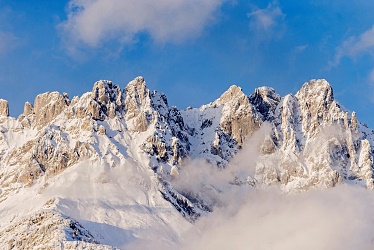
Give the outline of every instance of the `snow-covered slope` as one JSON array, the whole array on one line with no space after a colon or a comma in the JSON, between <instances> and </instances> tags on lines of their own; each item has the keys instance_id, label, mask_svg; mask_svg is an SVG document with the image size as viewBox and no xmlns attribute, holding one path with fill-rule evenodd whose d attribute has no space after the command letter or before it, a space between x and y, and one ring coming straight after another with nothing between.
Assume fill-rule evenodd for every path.
<instances>
[{"instance_id":1,"label":"snow-covered slope","mask_svg":"<svg viewBox=\"0 0 374 250\"><path fill-rule=\"evenodd\" d=\"M274 185L287 192L319 188L332 187L339 184L356 185L374 189L373 174L374 132L358 121L355 113L346 110L334 99L332 87L324 80L310 80L296 94L282 97L269 87L260 87L249 95L244 94L239 86L232 86L216 100L199 108L190 108L183 110L169 106L165 95L147 89L143 77L138 77L122 88L106 80L96 82L91 92L69 99L68 95L55 92L38 95L33 105L25 102L24 113L17 118L9 117L8 102L0 99L0 248L50 248L73 249L80 247L103 249L124 248L138 241L152 242L157 241L170 246L181 240L181 235L192 227L194 222L221 204L225 192L233 188L250 189ZM213 181L199 177L203 173L208 173L210 168L221 170L220 178Z\"/></svg>"}]
</instances>

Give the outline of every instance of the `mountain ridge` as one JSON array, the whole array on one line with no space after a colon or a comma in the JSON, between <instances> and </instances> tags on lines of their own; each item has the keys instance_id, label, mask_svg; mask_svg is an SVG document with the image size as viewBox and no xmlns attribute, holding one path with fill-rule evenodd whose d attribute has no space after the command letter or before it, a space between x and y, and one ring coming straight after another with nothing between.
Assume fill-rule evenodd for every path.
<instances>
[{"instance_id":1,"label":"mountain ridge","mask_svg":"<svg viewBox=\"0 0 374 250\"><path fill-rule=\"evenodd\" d=\"M6 218L0 227L0 232L8 231L16 217L22 219L44 209L43 204L53 199L53 212L80 221L81 231L87 230L91 242L122 248L127 242L117 242L92 224L108 221L108 225L114 225L109 210L97 205L104 213L86 216L79 206L69 210L69 205L77 203L86 208L92 203L102 203L104 207L120 207L115 216L120 222L114 233L124 233L129 241L135 239L152 240L145 229L149 223L167 233L162 238L169 243L175 241L180 233L174 223L166 218L166 214L187 226L213 210L219 203L219 193L234 186L245 189L262 188L273 185L278 186L285 192L300 191L316 188L327 188L343 184L374 188L373 169L374 141L374 131L358 121L355 112L348 112L335 100L331 85L324 79L307 81L295 95L290 94L282 97L269 87L259 87L247 96L240 87L233 85L216 100L199 108L188 108L184 110L169 106L166 95L147 89L144 77L137 77L122 89L108 80L95 81L92 91L70 100L66 93L48 92L37 96L33 105L26 101L24 111L17 119L9 116L8 102L0 99L0 213ZM198 183L197 187L189 188L177 183L189 173L185 166L192 162L196 170L202 172L205 164L229 173L219 184ZM63 191L63 184L58 182L61 178L71 185L97 192L95 186L108 188L116 197L107 197L99 192L94 197L92 193L74 197ZM17 198L28 192L35 192L38 205L25 211L18 205L12 205ZM255 152L242 156L248 166L233 168L232 163L240 152L246 152L248 147L253 147ZM135 220L130 220L124 212L133 206ZM72 170L83 171L88 180L77 178ZM8 233L0 241L17 246L17 242L9 240ZM116 200L121 196L114 188L115 183L123 193L123 201ZM73 183L79 179L87 186ZM144 221L138 215L142 213L147 214ZM19 215L14 217L11 211L18 211ZM201 159L203 164L193 162ZM129 188L121 182L130 183ZM167 212L154 213L160 209ZM167 226L160 226L162 220ZM257 137L256 142L248 142Z\"/></svg>"}]
</instances>

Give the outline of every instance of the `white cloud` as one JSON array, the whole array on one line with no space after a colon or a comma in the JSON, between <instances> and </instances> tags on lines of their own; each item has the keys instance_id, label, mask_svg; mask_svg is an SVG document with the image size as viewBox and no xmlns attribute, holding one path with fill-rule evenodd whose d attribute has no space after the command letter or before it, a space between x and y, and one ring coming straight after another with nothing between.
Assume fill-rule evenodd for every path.
<instances>
[{"instance_id":1,"label":"white cloud","mask_svg":"<svg viewBox=\"0 0 374 250\"><path fill-rule=\"evenodd\" d=\"M374 84L374 70L373 68L369 74L369 78L368 76L370 82L373 84Z\"/></svg>"},{"instance_id":2,"label":"white cloud","mask_svg":"<svg viewBox=\"0 0 374 250\"><path fill-rule=\"evenodd\" d=\"M149 0L141 0L133 1L125 0L121 1L111 0L71 0L68 6L67 15L67 20L59 25L63 38L68 46L88 46L92 48L96 48L101 46L105 43L113 40L123 44L132 43L138 34L145 33L157 42L161 43L170 42L181 42L199 35L208 24L215 19L215 14L225 0L159 0L155 1Z\"/></svg>"},{"instance_id":3,"label":"white cloud","mask_svg":"<svg viewBox=\"0 0 374 250\"><path fill-rule=\"evenodd\" d=\"M354 58L364 53L373 53L374 51L374 24L372 27L357 37L353 36L348 39L341 44L336 50L335 58L333 62L332 61L332 65L336 65L340 63L340 62L343 57L347 57Z\"/></svg>"},{"instance_id":4,"label":"white cloud","mask_svg":"<svg viewBox=\"0 0 374 250\"><path fill-rule=\"evenodd\" d=\"M346 185L342 185L331 189L313 190L302 193L292 193L288 194L282 193L276 188L262 189L240 189L225 196L226 202L220 207L215 207L213 212L200 218L187 233L182 235L183 240L176 245L168 246L163 243L138 242L128 249L148 249L151 245L153 249L199 249L210 250L233 249L288 249L292 250L301 249L319 249L323 250L332 249L374 249L374 223L373 219L374 213L373 209L374 201L372 191L357 187Z\"/></svg>"},{"instance_id":5,"label":"white cloud","mask_svg":"<svg viewBox=\"0 0 374 250\"><path fill-rule=\"evenodd\" d=\"M275 27L277 27L280 23L285 17L285 15L282 11L277 2L273 2L268 4L266 8L262 9L256 9L251 12L250 11L247 15L250 20L250 27L252 31L259 32L264 32L268 33L273 32Z\"/></svg>"},{"instance_id":6,"label":"white cloud","mask_svg":"<svg viewBox=\"0 0 374 250\"><path fill-rule=\"evenodd\" d=\"M285 195L272 190L259 190L241 195L247 202L238 207L225 207L214 212L197 223L189 236L186 236L182 249L307 249L373 249L373 215L372 206L374 202L371 192L357 188L341 186L330 190L310 191L306 193Z\"/></svg>"}]
</instances>

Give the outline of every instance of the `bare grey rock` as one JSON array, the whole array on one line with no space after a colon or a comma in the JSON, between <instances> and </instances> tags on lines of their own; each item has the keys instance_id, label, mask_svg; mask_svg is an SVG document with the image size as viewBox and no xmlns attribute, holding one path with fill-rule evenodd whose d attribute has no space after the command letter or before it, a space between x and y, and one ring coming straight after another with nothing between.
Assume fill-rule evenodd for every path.
<instances>
[{"instance_id":1,"label":"bare grey rock","mask_svg":"<svg viewBox=\"0 0 374 250\"><path fill-rule=\"evenodd\" d=\"M89 104L88 109L94 119L103 120L106 118L104 117L114 118L117 111L121 116L123 109L123 101L122 92L119 86L115 85L110 81L106 80L102 80L95 83L92 90L91 94L92 100Z\"/></svg>"},{"instance_id":2,"label":"bare grey rock","mask_svg":"<svg viewBox=\"0 0 374 250\"><path fill-rule=\"evenodd\" d=\"M258 87L260 88L256 88L253 94L249 95L249 99L251 103L255 108L258 113L262 116L262 120L266 121L270 121L274 120L274 116L275 110L281 100L281 96L280 95L276 93L274 89L269 87Z\"/></svg>"},{"instance_id":3,"label":"bare grey rock","mask_svg":"<svg viewBox=\"0 0 374 250\"><path fill-rule=\"evenodd\" d=\"M92 249L95 245L99 243L92 235L89 231L84 228L81 224L73 219L55 211L50 211L40 211L22 219L0 232L0 239L3 245L7 245L9 249L56 249L57 246L64 246L63 241L71 241L82 242L78 245L86 245L87 248ZM65 245L64 249L75 249L69 247L70 243ZM112 249L108 247L107 249Z\"/></svg>"},{"instance_id":4,"label":"bare grey rock","mask_svg":"<svg viewBox=\"0 0 374 250\"><path fill-rule=\"evenodd\" d=\"M65 100L64 96L57 92L46 92L48 93L41 94L37 96L34 102L34 109L36 124L39 128L43 127L53 120L56 116L60 114L68 105Z\"/></svg>"},{"instance_id":5,"label":"bare grey rock","mask_svg":"<svg viewBox=\"0 0 374 250\"><path fill-rule=\"evenodd\" d=\"M9 116L9 108L8 101L3 99L0 99L0 116Z\"/></svg>"},{"instance_id":6,"label":"bare grey rock","mask_svg":"<svg viewBox=\"0 0 374 250\"><path fill-rule=\"evenodd\" d=\"M102 135L106 135L106 130L104 126L100 125L99 128L99 134Z\"/></svg>"},{"instance_id":7,"label":"bare grey rock","mask_svg":"<svg viewBox=\"0 0 374 250\"><path fill-rule=\"evenodd\" d=\"M232 136L235 141L241 146L247 138L251 136L251 134L259 128L261 121L257 116L247 96L243 93L241 88L233 85L218 99L212 105L223 105L222 116L221 120L220 125L223 131Z\"/></svg>"},{"instance_id":8,"label":"bare grey rock","mask_svg":"<svg viewBox=\"0 0 374 250\"><path fill-rule=\"evenodd\" d=\"M34 114L34 110L32 104L28 102L27 101L24 105L24 110L23 114L26 116Z\"/></svg>"},{"instance_id":9,"label":"bare grey rock","mask_svg":"<svg viewBox=\"0 0 374 250\"><path fill-rule=\"evenodd\" d=\"M329 114L330 109L334 109L336 107L336 103L334 101L333 91L331 86L326 80L322 79L323 80L312 80L304 84L300 90L296 93L295 97L299 100L300 110L303 116L302 125L303 131L308 131L311 135L315 135L318 130L320 125L323 123L331 122L332 117Z\"/></svg>"},{"instance_id":10,"label":"bare grey rock","mask_svg":"<svg viewBox=\"0 0 374 250\"><path fill-rule=\"evenodd\" d=\"M124 90L124 94L125 98L124 102L125 108L125 118L131 131L135 131L144 132L148 127L151 121L152 117L152 111L151 104L150 91L146 87L146 83L143 77L137 77L126 86Z\"/></svg>"},{"instance_id":11,"label":"bare grey rock","mask_svg":"<svg viewBox=\"0 0 374 250\"><path fill-rule=\"evenodd\" d=\"M359 126L355 112L349 117L349 113L341 109L339 104L334 100L333 91L329 83L324 80L313 80L304 84L295 96L287 95L280 101L274 113L276 118L272 121L274 128L274 136L268 135L273 138L275 149L273 153L266 154L258 160L258 164L256 172L260 182L268 184L281 183L286 190L293 189L305 190L313 186L331 187L348 179L366 182L369 189L372 185L372 178L373 174L372 159L369 157L373 151L373 145L366 141L359 138L365 139L366 134L360 135L358 130ZM274 167L278 174L274 175ZM266 162L272 165L266 167Z\"/></svg>"}]
</instances>

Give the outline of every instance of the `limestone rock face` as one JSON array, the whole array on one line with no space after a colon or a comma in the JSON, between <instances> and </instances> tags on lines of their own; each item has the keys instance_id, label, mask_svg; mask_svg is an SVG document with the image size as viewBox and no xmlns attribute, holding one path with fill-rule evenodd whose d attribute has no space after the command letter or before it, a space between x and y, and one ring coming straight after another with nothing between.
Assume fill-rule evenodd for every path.
<instances>
[{"instance_id":1,"label":"limestone rock face","mask_svg":"<svg viewBox=\"0 0 374 250\"><path fill-rule=\"evenodd\" d=\"M269 87L259 87L261 88L256 88L253 94L249 95L249 99L252 105L260 115L263 121L270 121L274 120L274 116L275 110L279 103L281 99L280 95L276 93L274 89Z\"/></svg>"},{"instance_id":2,"label":"limestone rock face","mask_svg":"<svg viewBox=\"0 0 374 250\"><path fill-rule=\"evenodd\" d=\"M180 164L188 155L190 150L190 145L189 138L190 132L188 127L186 127L182 116L179 110L175 107L171 107L169 108L166 96L155 91L150 94L150 103L151 107L142 107L149 111L148 116L143 118L155 127L154 133L148 137L146 141L142 145L142 149L149 154L155 157L159 161L164 162L168 162L172 165ZM138 123L136 126L142 125L143 130L150 126L148 124Z\"/></svg>"},{"instance_id":3,"label":"limestone rock face","mask_svg":"<svg viewBox=\"0 0 374 250\"><path fill-rule=\"evenodd\" d=\"M99 128L99 134L102 135L106 135L106 130L104 126L100 125Z\"/></svg>"},{"instance_id":4,"label":"limestone rock face","mask_svg":"<svg viewBox=\"0 0 374 250\"><path fill-rule=\"evenodd\" d=\"M122 92L120 88L116 85L115 85L110 81L102 80L95 83L93 87L91 96L92 98L88 106L88 111L94 119L104 120L106 116L110 118L114 118L117 112L121 115L123 108L123 103Z\"/></svg>"},{"instance_id":5,"label":"limestone rock face","mask_svg":"<svg viewBox=\"0 0 374 250\"><path fill-rule=\"evenodd\" d=\"M152 117L152 113L150 91L146 87L146 83L143 77L137 77L126 86L124 90L125 100L124 99L125 113L125 118L128 123L130 129L134 131L144 132L148 127L151 121Z\"/></svg>"},{"instance_id":6,"label":"limestone rock face","mask_svg":"<svg viewBox=\"0 0 374 250\"><path fill-rule=\"evenodd\" d=\"M25 116L32 115L34 112L32 104L28 102L26 102L24 106L24 111L23 113Z\"/></svg>"},{"instance_id":7,"label":"limestone rock face","mask_svg":"<svg viewBox=\"0 0 374 250\"><path fill-rule=\"evenodd\" d=\"M304 190L314 186L331 187L348 179L366 182L366 186L371 188L373 170L369 156L373 149L373 145L364 140L368 135L359 132L359 126L355 112L349 115L347 111L341 109L339 104L334 100L333 91L329 83L324 80L313 80L304 84L295 96L289 95L283 97L277 106L274 113L274 119L270 121L273 126L272 138L277 150L271 154L265 154L258 160L256 174L259 179L259 183L281 183L286 190L293 189L300 189Z\"/></svg>"},{"instance_id":8,"label":"limestone rock face","mask_svg":"<svg viewBox=\"0 0 374 250\"><path fill-rule=\"evenodd\" d=\"M250 102L248 97L243 93L241 88L233 85L217 100L212 104L217 106L221 105L223 106L222 113L222 117L220 122L220 126L223 131L228 134L240 145L242 145L246 139L255 131L259 128L261 122L253 108Z\"/></svg>"},{"instance_id":9,"label":"limestone rock face","mask_svg":"<svg viewBox=\"0 0 374 250\"><path fill-rule=\"evenodd\" d=\"M369 188L374 189L373 170L373 154L372 156L371 151L370 142L366 139L361 141L361 150L359 155L358 168L358 173L356 173L359 178L363 180L366 180L366 183Z\"/></svg>"},{"instance_id":10,"label":"limestone rock face","mask_svg":"<svg viewBox=\"0 0 374 250\"><path fill-rule=\"evenodd\" d=\"M34 109L36 125L40 128L46 125L50 122L65 109L68 105L66 101L64 96L57 92L46 92L48 93L41 94L37 96L34 102Z\"/></svg>"},{"instance_id":11,"label":"limestone rock face","mask_svg":"<svg viewBox=\"0 0 374 250\"><path fill-rule=\"evenodd\" d=\"M70 166L77 162L79 158L83 156L82 149L82 144L77 144L74 148L69 147L68 142L61 131L52 128L44 133L39 137L24 144L19 148L10 152L10 154L4 159L4 163L10 166L18 165L23 167L18 170L18 174L9 179L9 176L4 176L0 177L0 182L4 187L14 182L20 182L26 185L32 185L33 181L44 175L51 176L58 174Z\"/></svg>"},{"instance_id":12,"label":"limestone rock face","mask_svg":"<svg viewBox=\"0 0 374 250\"><path fill-rule=\"evenodd\" d=\"M44 249L54 249L62 244L63 244L65 249L73 249L77 247L82 248L89 248L93 249L98 242L89 231L84 228L79 222L58 212L45 210L46 211L39 211L28 217L23 218L0 233L0 239L3 245L7 245L7 249L32 249L38 246L43 246ZM69 244L68 240L73 240L77 243L75 247L73 244ZM103 247L102 249L111 249Z\"/></svg>"},{"instance_id":13,"label":"limestone rock face","mask_svg":"<svg viewBox=\"0 0 374 250\"><path fill-rule=\"evenodd\" d=\"M9 108L8 101L1 99L0 100L0 116L9 116Z\"/></svg>"},{"instance_id":14,"label":"limestone rock face","mask_svg":"<svg viewBox=\"0 0 374 250\"><path fill-rule=\"evenodd\" d=\"M278 137L283 141L282 150L289 150L293 152L299 152L303 147L303 140L300 136L301 124L302 119L300 109L300 105L298 99L291 95L286 95L283 99L280 105L277 110L277 115L279 126L280 127L277 134L281 137Z\"/></svg>"},{"instance_id":15,"label":"limestone rock face","mask_svg":"<svg viewBox=\"0 0 374 250\"><path fill-rule=\"evenodd\" d=\"M29 128L33 125L35 124L35 116L33 107L31 103L27 102L24 105L24 110L23 114L22 114L18 117L18 121L22 124L23 127Z\"/></svg>"},{"instance_id":16,"label":"limestone rock face","mask_svg":"<svg viewBox=\"0 0 374 250\"><path fill-rule=\"evenodd\" d=\"M302 123L302 130L314 135L318 129L321 124L330 122L335 118L331 116L329 111L336 108L336 102L334 102L333 90L329 83L325 80L312 80L312 81L305 83L301 89L297 92L295 96L299 101L300 107L300 111L303 116Z\"/></svg>"}]
</instances>

